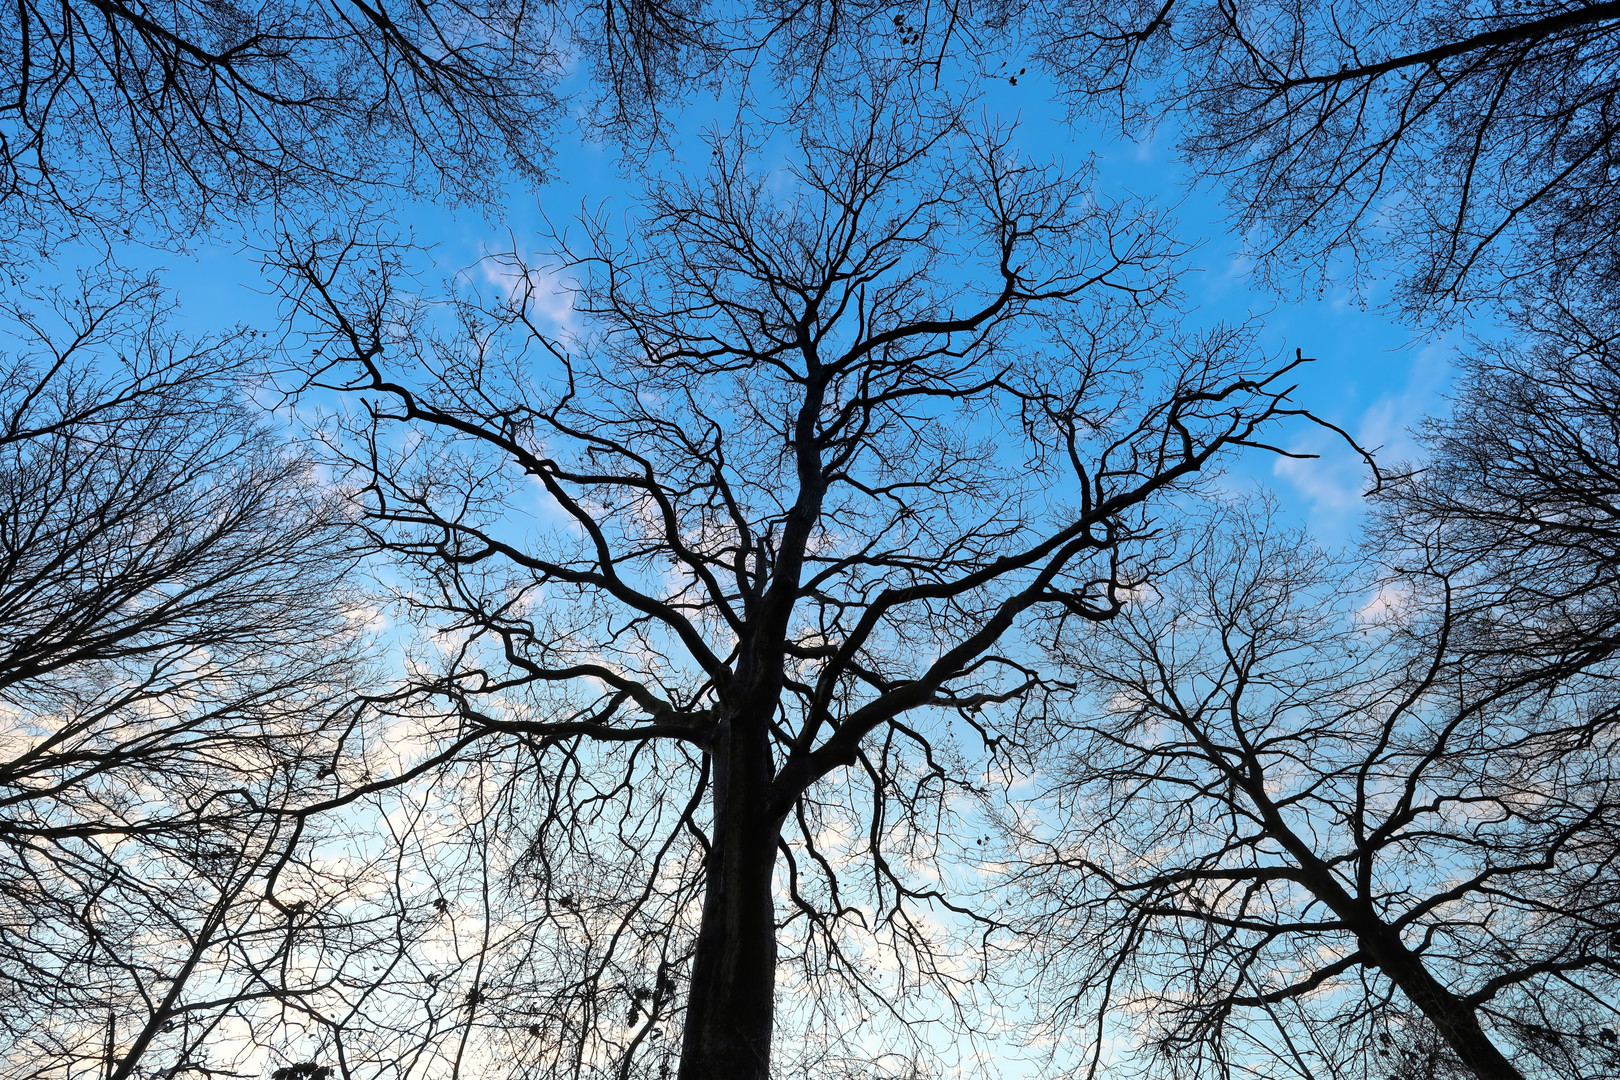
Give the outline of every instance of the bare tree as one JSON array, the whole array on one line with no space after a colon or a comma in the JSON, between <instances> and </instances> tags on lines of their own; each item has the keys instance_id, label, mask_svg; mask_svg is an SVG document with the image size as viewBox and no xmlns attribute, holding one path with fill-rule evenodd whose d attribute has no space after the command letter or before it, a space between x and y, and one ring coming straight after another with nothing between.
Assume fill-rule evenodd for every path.
<instances>
[{"instance_id":1,"label":"bare tree","mask_svg":"<svg viewBox=\"0 0 1620 1080\"><path fill-rule=\"evenodd\" d=\"M1614 695L1567 683L1538 693L1512 693L1453 651L1463 627L1452 582L1431 568L1382 580L1333 560L1264 516L1239 515L1198 549L1188 565L1065 654L1095 694L1056 725L1047 803L1024 818L1031 863L1018 877L1038 906L1047 994L1068 997L1052 1028L1087 1032L1080 1074L1097 1072L1110 1034L1120 1033L1175 1075L1361 1076L1606 1077L1620 1075L1615 991L1620 972Z\"/></svg>"},{"instance_id":2,"label":"bare tree","mask_svg":"<svg viewBox=\"0 0 1620 1080\"><path fill-rule=\"evenodd\" d=\"M305 823L289 814L324 764L343 755L340 721L364 665L358 637L344 610L349 601L340 504L310 483L309 465L253 416L240 385L262 353L247 332L190 342L165 329L167 306L155 283L110 277L90 283L82 293L32 296L8 306L6 373L0 387L0 990L6 1077L61 1076L91 1068L122 1080L161 1056L170 1076L206 1065L207 1042L236 1007L288 982L284 954L296 938L325 917L335 897L308 890L296 906L277 898L304 866L296 845Z\"/></svg>"},{"instance_id":3,"label":"bare tree","mask_svg":"<svg viewBox=\"0 0 1620 1080\"><path fill-rule=\"evenodd\" d=\"M544 164L557 66L553 26L521 5L412 2L395 5L300 3L281 5L24 2L0 15L4 84L0 92L0 206L4 206L9 240L38 243L51 232L89 230L113 240L135 223L154 219L184 236L219 216L239 217L300 194L331 202L359 186L417 184L462 197L486 195L508 166L532 175Z\"/></svg>"},{"instance_id":4,"label":"bare tree","mask_svg":"<svg viewBox=\"0 0 1620 1080\"><path fill-rule=\"evenodd\" d=\"M0 243L47 250L64 237L86 235L114 246L154 225L162 242L182 241L213 225L311 205L316 219L399 187L431 198L493 203L510 180L539 180L549 164L558 118L569 114L560 88L571 67L583 67L572 97L587 104L596 124L640 147L664 134L663 108L703 80L743 93L759 72L802 108L824 82L862 69L873 56L923 65L942 34L933 67L961 43L972 20L925 11L894 19L891 9L865 4L837 8L680 0L526 3L516 0L349 0L261 5L190 0L163 4L118 0L23 1L0 12Z\"/></svg>"},{"instance_id":5,"label":"bare tree","mask_svg":"<svg viewBox=\"0 0 1620 1080\"><path fill-rule=\"evenodd\" d=\"M1457 631L1452 645L1473 672L1496 679L1506 689L1610 676L1620 644L1620 357L1615 353L1615 322L1603 304L1577 305L1553 297L1522 309L1514 338L1478 346L1465 356L1450 415L1430 422L1422 433L1430 459L1405 481L1388 489L1380 541L1456 584Z\"/></svg>"},{"instance_id":6,"label":"bare tree","mask_svg":"<svg viewBox=\"0 0 1620 1080\"><path fill-rule=\"evenodd\" d=\"M1610 3L1495 3L1460 7L1438 3L1231 4L1144 0L1124 6L1087 3L1036 4L1039 49L1077 105L1115 105L1132 128L1171 112L1186 121L1182 149L1194 172L1229 184L1245 228L1256 229L1272 280L1287 280L1304 265L1322 270L1338 255L1385 255L1404 272L1402 303L1418 311L1499 292L1527 276L1579 276L1589 287L1614 288L1618 199L1613 106L1620 8Z\"/></svg>"},{"instance_id":7,"label":"bare tree","mask_svg":"<svg viewBox=\"0 0 1620 1080\"><path fill-rule=\"evenodd\" d=\"M958 919L983 937L995 928L926 867L973 855L959 821L989 762L1010 762L1048 680L1018 657L1036 620L1108 620L1154 563L1154 513L1226 457L1292 416L1282 370L1257 362L1242 329L1191 335L1173 330L1174 249L1153 214L1088 190L1087 178L1020 161L1002 131L979 132L883 87L801 132L787 172L763 169L746 136L714 140L708 174L658 185L620 242L600 219L565 253L579 328L548 333L534 300L550 276L513 259L502 270L510 298L456 304L457 325L436 331L433 311L403 304L387 259L363 273L365 249L340 240L288 252L294 302L328 357L313 382L366 404L335 441L362 485L373 540L411 574L400 596L435 633L416 660L415 694L443 711L438 754L461 753L461 808L491 826L461 847L474 864L463 913L482 928L467 949L445 947L468 982L440 1009L460 1068L483 1030L483 1061L546 1075L664 1075L678 1041L681 1078L770 1076L777 983L854 992L858 1004L822 1034L847 1048L855 1021L904 1004L848 943L861 930L908 980L971 984L935 947L930 921ZM809 990L785 996L785 1009L812 1009ZM779 939L793 945L779 974Z\"/></svg>"},{"instance_id":8,"label":"bare tree","mask_svg":"<svg viewBox=\"0 0 1620 1080\"><path fill-rule=\"evenodd\" d=\"M94 0L48 3L27 0L0 11L0 242L47 250L65 236L87 235L114 244L151 225L163 240L185 239L208 226L312 202L317 217L356 198L367 200L390 188L489 203L511 179L537 180L549 164L557 117L567 114L557 89L574 58L583 57L592 76L581 96L595 103L598 120L621 134L658 128L660 106L722 66L765 47L745 45L751 12L744 6L718 13L690 0L530 4L512 0L411 0L259 4Z\"/></svg>"}]
</instances>

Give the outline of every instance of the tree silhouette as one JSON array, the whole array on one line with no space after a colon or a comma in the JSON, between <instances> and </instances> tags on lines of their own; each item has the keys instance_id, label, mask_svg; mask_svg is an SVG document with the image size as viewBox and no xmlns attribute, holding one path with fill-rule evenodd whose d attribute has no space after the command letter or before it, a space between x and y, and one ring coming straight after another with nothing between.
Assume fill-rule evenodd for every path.
<instances>
[{"instance_id":1,"label":"tree silhouette","mask_svg":"<svg viewBox=\"0 0 1620 1080\"><path fill-rule=\"evenodd\" d=\"M343 757L339 722L364 671L358 639L343 613L348 591L340 507L308 483L309 464L253 418L238 393L260 349L246 333L190 341L164 329L167 303L153 282L112 276L90 281L82 292L33 296L6 307L6 373L0 383L0 969L6 1076L42 1076L92 1068L121 1080L158 1050L187 1068L235 1007L283 981L280 956L294 939L326 918L328 896L310 890L294 909L276 898L304 868L295 850L303 825L283 810L297 804L322 761Z\"/></svg>"},{"instance_id":2,"label":"tree silhouette","mask_svg":"<svg viewBox=\"0 0 1620 1080\"><path fill-rule=\"evenodd\" d=\"M1505 1078L1618 1075L1614 1048L1617 909L1612 697L1569 682L1537 693L1512 688L1469 660L1464 585L1430 565L1383 579L1335 561L1265 516L1226 511L1240 523L1212 529L1183 569L1094 635L1075 635L1064 649L1087 703L1054 712L1047 800L1023 818L1029 868L1016 874L1039 910L1029 925L1044 949L1045 1000L1067 1000L1052 1025L1087 1024L1090 1075L1110 1030L1125 1034L1156 1064L1217 1077L1241 1061L1265 1061L1297 1074Z\"/></svg>"},{"instance_id":3,"label":"tree silhouette","mask_svg":"<svg viewBox=\"0 0 1620 1080\"><path fill-rule=\"evenodd\" d=\"M759 167L745 138L715 140L707 174L657 185L623 243L601 221L587 222L585 246L564 247L581 327L572 337L545 332L533 299L548 277L514 258L501 268L509 299L459 301L449 331L402 297L387 259L364 274L366 247L344 240L287 250L292 297L325 356L312 382L366 403L332 438L363 493L372 540L410 575L400 599L434 632L408 699L442 711L440 755L458 754L458 800L477 827L458 848L475 876L451 912L483 913L440 1017L459 1042L478 1024L531 1071L659 1075L678 1051L682 1078L770 1076L780 939L794 942L781 977L824 997L841 987L872 1008L896 1007L847 935L875 935L910 980L962 981L937 949L933 916L995 926L919 867L946 861L969 840L950 825L979 784L971 760L1013 761L1026 717L1051 686L1021 644L1048 622L1108 620L1154 567L1154 509L1195 488L1202 473L1298 411L1279 370L1256 362L1242 329L1188 335L1172 329L1173 249L1152 214L1087 190L1087 180L1017 159L1003 131L976 132L885 88L800 133L789 183Z\"/></svg>"},{"instance_id":4,"label":"tree silhouette","mask_svg":"<svg viewBox=\"0 0 1620 1080\"><path fill-rule=\"evenodd\" d=\"M1583 289L1614 287L1617 214L1613 101L1620 7L1611 3L1508 3L1469 7L1440 4L1227 5L1145 0L1122 7L1092 3L1035 5L1041 53L1077 106L1114 106L1133 129L1170 111L1186 121L1181 148L1194 173L1227 183L1243 226L1258 231L1264 269L1275 283L1342 257L1383 256L1402 273L1400 299L1410 310L1426 310L1513 291L1525 278L1579 279Z\"/></svg>"}]
</instances>

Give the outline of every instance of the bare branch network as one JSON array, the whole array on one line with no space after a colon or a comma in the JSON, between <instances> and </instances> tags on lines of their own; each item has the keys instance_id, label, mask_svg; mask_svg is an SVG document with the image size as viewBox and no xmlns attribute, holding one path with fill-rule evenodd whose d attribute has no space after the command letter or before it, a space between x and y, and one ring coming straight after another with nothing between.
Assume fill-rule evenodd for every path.
<instances>
[{"instance_id":1,"label":"bare branch network","mask_svg":"<svg viewBox=\"0 0 1620 1080\"><path fill-rule=\"evenodd\" d=\"M932 4L299 2L265 5L21 0L0 25L0 799L0 1080L270 1075L271 1080L905 1078L991 1074L1010 1045L1055 1077L1620 1080L1614 730L1620 613L1620 371L1615 356L1614 4ZM1304 426L1344 436L1294 397L1306 347L1264 357L1253 324L1193 323L1179 290L1189 253L1149 202L1103 196L1094 173L1035 162L972 88L1035 71L1076 109L1116 108L1128 134L1175 122L1184 163L1231 197L1264 285L1343 282L1422 321L1493 310L1504 334L1466 350L1450 412L1422 429L1423 462L1372 471L1372 516L1357 555L1329 554L1224 483L1235 458L1286 455ZM442 287L411 273L418 252L384 237L408 202L498 210L508 185L551 175L563 116L619 151L626 203L589 207L541 259L496 255ZM227 225L268 255L284 324L187 334L157 279L71 259L216 243ZM671 164L683 102L702 90L735 115L702 144L699 167Z\"/></svg>"},{"instance_id":2,"label":"bare branch network","mask_svg":"<svg viewBox=\"0 0 1620 1080\"><path fill-rule=\"evenodd\" d=\"M1133 128L1170 110L1188 120L1180 139L1194 171L1222 180L1271 280L1284 285L1306 272L1320 278L1386 262L1400 269L1398 302L1411 311L1430 312L1489 297L1516 296L1527 282L1575 280L1581 289L1611 290L1615 279L1616 32L1620 30L1620 6L1610 3L1263 5L1255 8L1153 1L1114 8L1103 5L1037 5L1041 52L1076 105L1117 107Z\"/></svg>"},{"instance_id":3,"label":"bare branch network","mask_svg":"<svg viewBox=\"0 0 1620 1080\"><path fill-rule=\"evenodd\" d=\"M1175 251L1151 213L1096 200L1080 177L1019 161L1004 134L880 99L863 104L858 124L813 126L799 143L792 189L777 195L756 171L747 138L716 140L707 176L655 186L627 244L588 220L583 247L564 247L586 331L565 345L534 322L534 268L509 261L510 296L456 302L451 334L390 296L390 271L352 243L314 244L285 255L300 314L323 328L314 384L365 402L331 438L365 500L370 540L412 571L406 602L455 643L413 688L452 721L442 737L521 744L540 776L579 769L583 791L552 794L533 851L603 797L664 822L638 902L619 905L621 948L637 948L660 907L659 964L685 983L682 1076L767 1075L778 926L772 879L780 857L788 868L789 922L804 925L806 960L880 1001L837 935L849 919L885 932L918 976L947 976L926 926L929 909L996 926L906 867L943 857L953 841L938 828L977 787L959 753L1015 761L1023 728L1053 685L1021 644L1034 625L1110 619L1154 567L1155 514L1237 448L1261 445L1280 421L1307 415L1289 402L1285 370L1258 368L1243 329L1188 336L1171 326ZM865 901L854 903L847 853L824 849L829 827L862 837ZM638 1023L652 1032L676 1006L655 988ZM535 895L530 909L567 922L569 908ZM616 781L584 774L584 762L620 763ZM959 748L946 717L971 738Z\"/></svg>"}]
</instances>

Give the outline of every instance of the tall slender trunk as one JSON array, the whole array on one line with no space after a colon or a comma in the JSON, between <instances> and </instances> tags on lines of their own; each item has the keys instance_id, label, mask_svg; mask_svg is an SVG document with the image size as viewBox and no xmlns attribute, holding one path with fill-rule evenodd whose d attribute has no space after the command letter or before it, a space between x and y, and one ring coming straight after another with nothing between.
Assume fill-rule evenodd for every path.
<instances>
[{"instance_id":1,"label":"tall slender trunk","mask_svg":"<svg viewBox=\"0 0 1620 1080\"><path fill-rule=\"evenodd\" d=\"M776 944L772 882L782 818L769 816L765 803L773 766L764 725L735 719L725 725L711 750L713 765L713 838L706 866L706 894L692 968L678 1080L767 1080L770 1074L770 1054L773 1023Z\"/></svg>"},{"instance_id":2,"label":"tall slender trunk","mask_svg":"<svg viewBox=\"0 0 1620 1080\"><path fill-rule=\"evenodd\" d=\"M215 941L215 935L223 924L233 902L252 878L250 873L237 875L234 888L222 889L206 920L193 941L189 954L171 980L165 994L151 1011L146 1022L139 1030L122 1058L116 1057L114 1037L115 1015L109 1010L106 1073L107 1080L130 1080L156 1037L177 1013L181 997L202 958ZM262 863L255 859L251 865L256 870Z\"/></svg>"}]
</instances>

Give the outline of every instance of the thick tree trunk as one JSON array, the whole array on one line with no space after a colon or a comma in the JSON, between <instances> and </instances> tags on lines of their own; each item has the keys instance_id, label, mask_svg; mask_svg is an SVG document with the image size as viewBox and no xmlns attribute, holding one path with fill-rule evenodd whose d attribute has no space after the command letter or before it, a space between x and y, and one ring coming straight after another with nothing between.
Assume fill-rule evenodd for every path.
<instances>
[{"instance_id":1,"label":"thick tree trunk","mask_svg":"<svg viewBox=\"0 0 1620 1080\"><path fill-rule=\"evenodd\" d=\"M1473 1008L1434 977L1421 957L1404 944L1399 931L1380 919L1370 904L1351 896L1305 842L1292 832L1262 792L1256 794L1256 803L1267 808L1266 816L1276 838L1297 858L1308 889L1344 920L1373 964L1400 989L1409 1001L1436 1027L1437 1032L1478 1080L1524 1080L1524 1076L1498 1048L1484 1031Z\"/></svg>"},{"instance_id":2,"label":"thick tree trunk","mask_svg":"<svg viewBox=\"0 0 1620 1080\"><path fill-rule=\"evenodd\" d=\"M772 882L782 818L767 815L766 795L771 776L771 757L764 733L732 722L712 750L714 819L712 845L707 862L706 896L693 962L678 1080L767 1080L770 1074L770 1054L773 1023L776 944Z\"/></svg>"},{"instance_id":3,"label":"thick tree trunk","mask_svg":"<svg viewBox=\"0 0 1620 1080\"><path fill-rule=\"evenodd\" d=\"M1435 1026L1439 1034L1479 1080L1524 1080L1524 1076L1493 1043L1480 1025L1476 1014L1465 1002L1439 984L1418 959L1396 940L1382 941L1375 955L1385 973ZM1394 939L1391 931L1385 936Z\"/></svg>"}]
</instances>

